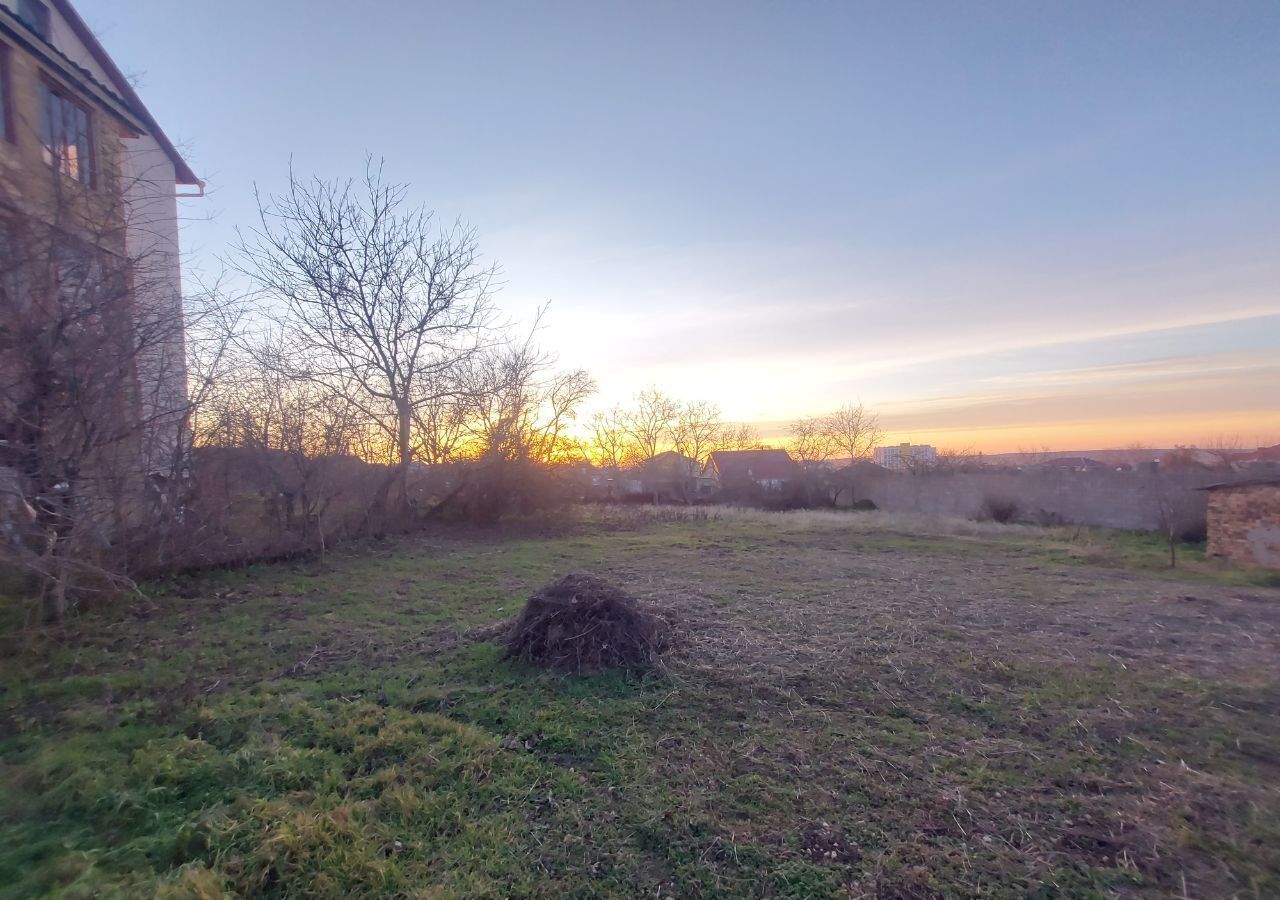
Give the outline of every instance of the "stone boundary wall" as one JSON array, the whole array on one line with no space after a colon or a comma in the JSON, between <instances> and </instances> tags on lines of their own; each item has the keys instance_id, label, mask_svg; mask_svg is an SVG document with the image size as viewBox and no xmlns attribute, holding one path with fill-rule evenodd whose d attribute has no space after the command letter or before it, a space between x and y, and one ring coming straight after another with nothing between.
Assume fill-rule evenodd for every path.
<instances>
[{"instance_id":1,"label":"stone boundary wall","mask_svg":"<svg viewBox=\"0 0 1280 900\"><path fill-rule=\"evenodd\" d=\"M1206 471L1149 473L1144 472L1065 472L931 473L871 473L855 478L854 500L870 499L881 511L934 514L976 519L988 518L987 502L1016 503L1015 521L1090 525L1135 530L1163 530L1171 517L1178 529L1204 525L1208 494L1197 489L1209 484L1254 479L1258 474Z\"/></svg>"},{"instance_id":2,"label":"stone boundary wall","mask_svg":"<svg viewBox=\"0 0 1280 900\"><path fill-rule=\"evenodd\" d=\"M1209 494L1208 516L1210 525L1208 551L1210 555L1224 557L1239 563L1280 569L1280 483L1247 485L1236 488L1220 489Z\"/></svg>"}]
</instances>

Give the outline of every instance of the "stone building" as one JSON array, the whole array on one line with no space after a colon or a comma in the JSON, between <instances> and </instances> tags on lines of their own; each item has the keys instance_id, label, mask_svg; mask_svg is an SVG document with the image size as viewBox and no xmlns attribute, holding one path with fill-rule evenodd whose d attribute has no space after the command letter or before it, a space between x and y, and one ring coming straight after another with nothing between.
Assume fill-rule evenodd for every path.
<instances>
[{"instance_id":1,"label":"stone building","mask_svg":"<svg viewBox=\"0 0 1280 900\"><path fill-rule=\"evenodd\" d=\"M167 470L185 446L186 381L178 227L178 196L203 193L203 187L106 51L67 0L0 0L0 318L0 465L31 470L32 433L48 433L49 423L33 423L25 407L63 405L82 417L93 403L98 433L107 427L132 435L115 443L134 468L153 473ZM73 327L77 343L55 341Z\"/></svg>"},{"instance_id":2,"label":"stone building","mask_svg":"<svg viewBox=\"0 0 1280 900\"><path fill-rule=\"evenodd\" d=\"M1218 484L1204 487L1208 494L1208 555L1229 559L1238 563L1280 569L1280 479Z\"/></svg>"}]
</instances>

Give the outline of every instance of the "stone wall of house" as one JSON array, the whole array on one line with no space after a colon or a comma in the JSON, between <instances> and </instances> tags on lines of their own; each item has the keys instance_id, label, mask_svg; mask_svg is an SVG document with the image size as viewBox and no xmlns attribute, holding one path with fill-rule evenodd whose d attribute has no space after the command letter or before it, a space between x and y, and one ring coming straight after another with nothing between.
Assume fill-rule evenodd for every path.
<instances>
[{"instance_id":1,"label":"stone wall of house","mask_svg":"<svg viewBox=\"0 0 1280 900\"><path fill-rule=\"evenodd\" d=\"M1255 484L1229 488L1220 488L1209 493L1208 508L1209 537L1208 550L1210 555L1226 558L1239 563L1280 569L1280 484Z\"/></svg>"},{"instance_id":2,"label":"stone wall of house","mask_svg":"<svg viewBox=\"0 0 1280 900\"><path fill-rule=\"evenodd\" d=\"M1212 483L1246 479L1247 475L1207 471L1169 472L998 472L905 474L884 472L857 477L853 500L870 500L884 511L933 514L977 519L990 518L992 506L1013 504L1013 521L1047 524L1078 524L1137 530L1164 530L1171 523L1178 532L1190 537L1203 528L1208 497L1200 488Z\"/></svg>"},{"instance_id":3,"label":"stone wall of house","mask_svg":"<svg viewBox=\"0 0 1280 900\"><path fill-rule=\"evenodd\" d=\"M8 276L30 293L62 294L48 290L52 259L90 259L103 274L99 282L110 285L113 276L128 277L129 293L110 298L110 308L133 318L127 358L134 363L136 383L117 394L121 415L138 423L137 453L144 473L171 473L187 448L186 415L187 399L175 167L158 140L141 128L142 123L108 87L111 80L56 8L50 19L50 39L56 52L22 26L0 31L0 65L4 66L7 120L0 136L0 261L20 274ZM58 86L88 112L93 149L90 186L61 174L45 160L41 134L46 83ZM0 0L0 20L12 25L20 6L11 0ZM73 61L83 72L65 63L62 55ZM44 280L21 270L28 267ZM0 367L12 363L0 357Z\"/></svg>"}]
</instances>

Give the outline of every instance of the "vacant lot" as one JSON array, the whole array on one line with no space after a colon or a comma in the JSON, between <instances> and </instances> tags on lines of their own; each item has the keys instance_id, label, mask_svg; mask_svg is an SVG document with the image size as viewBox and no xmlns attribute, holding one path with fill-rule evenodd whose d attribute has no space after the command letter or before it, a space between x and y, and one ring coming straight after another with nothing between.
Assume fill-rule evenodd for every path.
<instances>
[{"instance_id":1,"label":"vacant lot","mask_svg":"<svg viewBox=\"0 0 1280 900\"><path fill-rule=\"evenodd\" d=\"M1163 569L1168 549L1142 538L831 515L750 515L711 519L607 514L551 530L415 537L302 562L192 578L51 630L26 630L6 638L0 698L0 888L10 896L675 897L1276 897L1280 889L1280 590L1216 568L1187 552L1176 577ZM669 616L683 635L662 678L564 678L506 663L481 628L513 614L532 589L569 570L605 574Z\"/></svg>"}]
</instances>

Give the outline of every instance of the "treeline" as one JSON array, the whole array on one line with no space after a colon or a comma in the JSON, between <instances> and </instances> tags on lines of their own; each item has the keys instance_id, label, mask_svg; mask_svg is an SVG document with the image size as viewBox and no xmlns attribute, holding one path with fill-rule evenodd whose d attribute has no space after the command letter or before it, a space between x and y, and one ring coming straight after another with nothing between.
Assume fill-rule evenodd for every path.
<instances>
[{"instance_id":1,"label":"treeline","mask_svg":"<svg viewBox=\"0 0 1280 900\"><path fill-rule=\"evenodd\" d=\"M827 415L797 419L789 424L789 439L777 444L762 441L757 429L747 424L724 422L717 404L706 401L682 402L653 387L637 393L632 403L594 414L587 422L587 447L592 460L601 467L617 469L636 468L667 449L690 459L701 469L715 450L785 449L801 465L832 461L869 459L883 435L878 416L861 404L848 404Z\"/></svg>"},{"instance_id":2,"label":"treeline","mask_svg":"<svg viewBox=\"0 0 1280 900\"><path fill-rule=\"evenodd\" d=\"M705 401L682 402L655 388L648 388L637 394L630 405L620 406L593 415L586 424L588 454L595 464L603 468L618 469L639 467L663 452L670 450L688 458L701 468L715 450L747 450L765 447L757 431L749 425L724 422L717 404Z\"/></svg>"}]
</instances>

